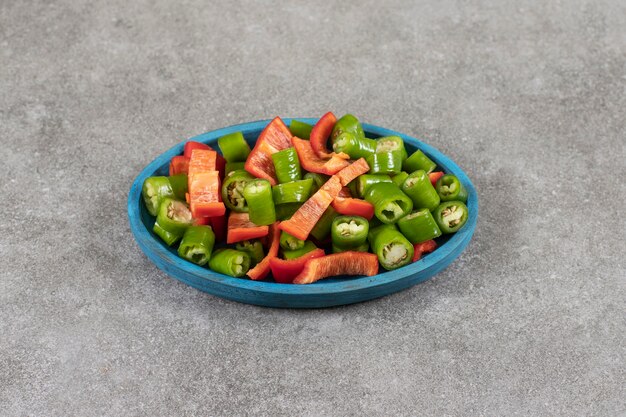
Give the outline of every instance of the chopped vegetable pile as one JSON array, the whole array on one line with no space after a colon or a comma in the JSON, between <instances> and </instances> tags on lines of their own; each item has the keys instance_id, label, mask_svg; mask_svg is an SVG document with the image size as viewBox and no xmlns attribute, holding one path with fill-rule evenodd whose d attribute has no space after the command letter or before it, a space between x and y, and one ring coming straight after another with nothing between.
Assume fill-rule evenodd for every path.
<instances>
[{"instance_id":1,"label":"chopped vegetable pile","mask_svg":"<svg viewBox=\"0 0 626 417\"><path fill-rule=\"evenodd\" d=\"M271 276L278 283L308 284L327 277L342 275L377 275L380 267L392 270L416 261L437 248L436 238L459 231L468 220L467 191L457 177L436 170L437 164L419 149L409 156L401 137L366 138L359 120L350 113L338 119L329 111L313 126L294 120L289 129L278 116L266 126L251 149L240 131L218 138L219 152L206 144L190 141L185 144L183 155L172 157L168 177L157 176L146 179L141 190L147 211L155 218L153 232L169 246L178 245L178 256L226 275L261 280Z\"/></svg>"}]
</instances>

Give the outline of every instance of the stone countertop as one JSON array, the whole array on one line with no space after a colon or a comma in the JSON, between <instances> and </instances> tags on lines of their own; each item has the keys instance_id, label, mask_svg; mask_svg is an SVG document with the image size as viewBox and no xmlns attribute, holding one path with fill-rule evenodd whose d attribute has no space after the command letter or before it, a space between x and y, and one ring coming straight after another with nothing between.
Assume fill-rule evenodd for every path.
<instances>
[{"instance_id":1,"label":"stone countertop","mask_svg":"<svg viewBox=\"0 0 626 417\"><path fill-rule=\"evenodd\" d=\"M439 2L292 2L286 6L271 2L126 2L118 0L94 3L52 0L0 2L0 116L1 192L5 213L0 220L0 415L9 415L553 415L617 415L626 411L625 218L626 186L626 5L623 1ZM460 258L433 280L387 298L340 308L306 311L268 309L226 301L194 290L168 277L149 262L132 239L126 215L126 195L136 174L160 153L188 137L223 126L276 116L319 116L327 111L355 113L361 120L417 136L454 159L471 177L479 193L481 209L475 238Z\"/></svg>"}]
</instances>

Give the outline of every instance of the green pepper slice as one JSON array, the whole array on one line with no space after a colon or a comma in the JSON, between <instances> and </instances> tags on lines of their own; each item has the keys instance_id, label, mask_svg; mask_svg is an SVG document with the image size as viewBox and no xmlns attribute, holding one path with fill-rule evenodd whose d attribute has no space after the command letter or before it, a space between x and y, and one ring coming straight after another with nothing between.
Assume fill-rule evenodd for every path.
<instances>
[{"instance_id":1,"label":"green pepper slice","mask_svg":"<svg viewBox=\"0 0 626 417\"><path fill-rule=\"evenodd\" d=\"M326 183L330 177L326 175L317 173L307 172L304 176L304 180L309 179L313 180L312 188L311 191L311 195L315 193L322 186Z\"/></svg>"},{"instance_id":2,"label":"green pepper slice","mask_svg":"<svg viewBox=\"0 0 626 417\"><path fill-rule=\"evenodd\" d=\"M383 174L364 174L357 177L356 182L356 194L361 198L363 198L369 187L374 184L382 182L392 182L390 176Z\"/></svg>"},{"instance_id":3,"label":"green pepper slice","mask_svg":"<svg viewBox=\"0 0 626 417\"><path fill-rule=\"evenodd\" d=\"M175 197L169 178L164 176L153 176L155 177L150 177L145 180L142 187L142 196L147 210L152 216L156 216L159 209L160 204L164 198L171 198Z\"/></svg>"},{"instance_id":4,"label":"green pepper slice","mask_svg":"<svg viewBox=\"0 0 626 417\"><path fill-rule=\"evenodd\" d=\"M252 267L259 263L265 256L263 246L260 240L247 240L239 242L234 246L237 250L245 252L250 256L250 266Z\"/></svg>"},{"instance_id":5,"label":"green pepper slice","mask_svg":"<svg viewBox=\"0 0 626 417\"><path fill-rule=\"evenodd\" d=\"M450 174L446 174L440 178L437 182L435 187L441 201L458 201L467 202L467 191L463 185L456 176Z\"/></svg>"},{"instance_id":6,"label":"green pepper slice","mask_svg":"<svg viewBox=\"0 0 626 417\"><path fill-rule=\"evenodd\" d=\"M227 162L225 165L225 175L227 176L232 172L240 170L245 170L245 162Z\"/></svg>"},{"instance_id":7,"label":"green pepper slice","mask_svg":"<svg viewBox=\"0 0 626 417\"><path fill-rule=\"evenodd\" d=\"M243 195L247 203L250 221L257 225L269 225L276 222L276 216L275 207L272 194L272 187L269 181L262 179L257 179L247 182L243 190Z\"/></svg>"},{"instance_id":8,"label":"green pepper slice","mask_svg":"<svg viewBox=\"0 0 626 417\"><path fill-rule=\"evenodd\" d=\"M428 176L424 170L417 170L409 175L402 185L402 191L411 198L415 207L418 208L427 208L432 211L439 205L440 199Z\"/></svg>"},{"instance_id":9,"label":"green pepper slice","mask_svg":"<svg viewBox=\"0 0 626 417\"><path fill-rule=\"evenodd\" d=\"M415 152L404 161L403 166L403 170L411 173L417 170L424 170L427 174L433 172L436 167L436 163L431 160L420 150L418 150Z\"/></svg>"},{"instance_id":10,"label":"green pepper slice","mask_svg":"<svg viewBox=\"0 0 626 417\"><path fill-rule=\"evenodd\" d=\"M289 203L304 203L310 196L313 185L313 181L311 178L302 180L279 184L272 187L272 192L274 203L278 205Z\"/></svg>"},{"instance_id":11,"label":"green pepper slice","mask_svg":"<svg viewBox=\"0 0 626 417\"><path fill-rule=\"evenodd\" d=\"M381 182L372 185L368 188L365 195L365 199L374 205L375 215L383 224L393 224L412 210L413 206L412 200L403 193L398 186L391 182Z\"/></svg>"},{"instance_id":12,"label":"green pepper slice","mask_svg":"<svg viewBox=\"0 0 626 417\"><path fill-rule=\"evenodd\" d=\"M282 230L279 242L280 246L283 250L287 250L291 251L300 249L304 247L305 241L297 238L286 232Z\"/></svg>"},{"instance_id":13,"label":"green pepper slice","mask_svg":"<svg viewBox=\"0 0 626 417\"><path fill-rule=\"evenodd\" d=\"M383 225L370 230L368 239L373 252L377 255L380 263L385 269L390 270L396 269L405 265L411 262L414 254L414 247L397 229L394 225Z\"/></svg>"},{"instance_id":14,"label":"green pepper slice","mask_svg":"<svg viewBox=\"0 0 626 417\"><path fill-rule=\"evenodd\" d=\"M289 129L291 131L292 135L302 139L310 139L310 134L313 127L312 125L296 120L292 120L290 124Z\"/></svg>"},{"instance_id":15,"label":"green pepper slice","mask_svg":"<svg viewBox=\"0 0 626 417\"><path fill-rule=\"evenodd\" d=\"M213 271L234 277L242 277L247 273L250 267L250 257L248 253L233 249L226 248L215 251L209 262L209 268Z\"/></svg>"},{"instance_id":16,"label":"green pepper slice","mask_svg":"<svg viewBox=\"0 0 626 417\"><path fill-rule=\"evenodd\" d=\"M430 212L427 208L422 208L424 209L414 211L406 216L397 221L397 225L404 236L413 244L424 242L435 238L441 236L442 233L437 223Z\"/></svg>"},{"instance_id":17,"label":"green pepper slice","mask_svg":"<svg viewBox=\"0 0 626 417\"><path fill-rule=\"evenodd\" d=\"M299 180L302 178L300 163L295 148L291 147L277 152L271 155L275 168L276 176L279 183L286 183Z\"/></svg>"},{"instance_id":18,"label":"green pepper slice","mask_svg":"<svg viewBox=\"0 0 626 417\"><path fill-rule=\"evenodd\" d=\"M403 171L398 174L395 175L391 178L392 182L401 187L405 180L408 178L409 175L410 174L404 171Z\"/></svg>"},{"instance_id":19,"label":"green pepper slice","mask_svg":"<svg viewBox=\"0 0 626 417\"><path fill-rule=\"evenodd\" d=\"M236 132L220 137L218 140L218 145L223 155L227 162L245 162L251 151L250 147L244 138L242 132Z\"/></svg>"},{"instance_id":20,"label":"green pepper slice","mask_svg":"<svg viewBox=\"0 0 626 417\"><path fill-rule=\"evenodd\" d=\"M432 215L443 233L446 234L454 233L461 229L467 221L469 212L467 207L462 201L450 201L441 203L434 211Z\"/></svg>"},{"instance_id":21,"label":"green pepper slice","mask_svg":"<svg viewBox=\"0 0 626 417\"><path fill-rule=\"evenodd\" d=\"M404 141L398 136L388 136L376 139L376 153L396 152L400 152L402 156L402 161L407 160L408 154L405 148Z\"/></svg>"},{"instance_id":22,"label":"green pepper slice","mask_svg":"<svg viewBox=\"0 0 626 417\"><path fill-rule=\"evenodd\" d=\"M247 183L254 180L253 176L244 170L236 170L238 171L233 171L224 179L221 190L222 200L227 208L236 212L248 212L248 207L247 202L243 194L244 189Z\"/></svg>"},{"instance_id":23,"label":"green pepper slice","mask_svg":"<svg viewBox=\"0 0 626 417\"><path fill-rule=\"evenodd\" d=\"M370 243L366 242L365 243L361 245L356 247L346 248L339 247L333 244L332 249L333 253L339 253L348 251L367 252L369 251L369 244Z\"/></svg>"},{"instance_id":24,"label":"green pepper slice","mask_svg":"<svg viewBox=\"0 0 626 417\"><path fill-rule=\"evenodd\" d=\"M302 206L302 203L287 203L285 204L278 204L275 206L276 216L277 220L282 221L287 220L292 217L295 212Z\"/></svg>"},{"instance_id":25,"label":"green pepper slice","mask_svg":"<svg viewBox=\"0 0 626 417\"><path fill-rule=\"evenodd\" d=\"M215 241L215 234L210 226L201 225L199 226L192 226L188 227L184 234L178 249L179 256L198 265L204 265L209 262Z\"/></svg>"},{"instance_id":26,"label":"green pepper slice","mask_svg":"<svg viewBox=\"0 0 626 417\"><path fill-rule=\"evenodd\" d=\"M310 234L316 239L321 242L330 234L331 230L332 223L335 217L339 215L330 205L323 214L319 220L312 229Z\"/></svg>"},{"instance_id":27,"label":"green pepper slice","mask_svg":"<svg viewBox=\"0 0 626 417\"><path fill-rule=\"evenodd\" d=\"M369 230L369 223L367 219L359 216L337 216L333 221L331 227L331 237L333 246L340 248L355 248L360 246L367 241L367 238Z\"/></svg>"},{"instance_id":28,"label":"green pepper slice","mask_svg":"<svg viewBox=\"0 0 626 417\"><path fill-rule=\"evenodd\" d=\"M331 139L334 145L335 140L343 133L346 132L352 134L356 139L360 140L365 138L364 132L361 124L357 118L351 114L347 114L343 116L336 122L331 134Z\"/></svg>"},{"instance_id":29,"label":"green pepper slice","mask_svg":"<svg viewBox=\"0 0 626 417\"><path fill-rule=\"evenodd\" d=\"M168 245L172 245L182 237L187 228L193 224L193 219L190 211L187 205L180 201L169 198L165 198L161 203L158 211L156 220L153 229L154 233L161 237Z\"/></svg>"},{"instance_id":30,"label":"green pepper slice","mask_svg":"<svg viewBox=\"0 0 626 417\"><path fill-rule=\"evenodd\" d=\"M302 248L295 250L283 250L283 255L285 259L289 260L298 258L318 248L312 241L306 240Z\"/></svg>"},{"instance_id":31,"label":"green pepper slice","mask_svg":"<svg viewBox=\"0 0 626 417\"><path fill-rule=\"evenodd\" d=\"M369 174L381 174L394 175L399 173L402 169L402 155L400 151L391 151L393 152L375 153L366 158L366 160L370 168Z\"/></svg>"},{"instance_id":32,"label":"green pepper slice","mask_svg":"<svg viewBox=\"0 0 626 417\"><path fill-rule=\"evenodd\" d=\"M343 132L334 140L333 146L333 150L338 153L345 153L350 156L350 158L355 160L362 157L365 158L375 153L376 149L377 143L374 139L363 138L359 139L353 133Z\"/></svg>"}]
</instances>

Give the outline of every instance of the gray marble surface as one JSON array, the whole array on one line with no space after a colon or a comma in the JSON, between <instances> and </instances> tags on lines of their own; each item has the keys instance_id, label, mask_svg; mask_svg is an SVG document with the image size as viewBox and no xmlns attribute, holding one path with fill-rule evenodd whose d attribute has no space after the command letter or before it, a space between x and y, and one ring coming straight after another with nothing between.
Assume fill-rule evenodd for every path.
<instances>
[{"instance_id":1,"label":"gray marble surface","mask_svg":"<svg viewBox=\"0 0 626 417\"><path fill-rule=\"evenodd\" d=\"M622 1L441 1L289 2L148 2L0 1L0 189L4 213L0 218L0 415L309 415L623 415L626 411L625 219L626 189L626 3ZM314 311L273 310L228 302L199 292L168 277L149 262L132 239L126 216L126 195L136 174L158 154L188 137L223 126L275 116L318 116L327 111L354 113L363 120L420 137L453 158L474 180L482 206L475 237L464 255L433 280L396 295L354 306Z\"/></svg>"}]
</instances>

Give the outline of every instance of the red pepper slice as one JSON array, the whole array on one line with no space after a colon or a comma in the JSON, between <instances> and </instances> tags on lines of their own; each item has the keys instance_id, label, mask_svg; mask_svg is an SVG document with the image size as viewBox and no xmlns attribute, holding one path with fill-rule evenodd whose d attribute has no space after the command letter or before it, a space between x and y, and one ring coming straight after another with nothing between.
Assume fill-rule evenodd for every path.
<instances>
[{"instance_id":1,"label":"red pepper slice","mask_svg":"<svg viewBox=\"0 0 626 417\"><path fill-rule=\"evenodd\" d=\"M266 256L253 268L248 271L247 275L253 280L262 280L270 273L270 259L277 257L280 243L280 222L277 222L269 226L269 234L268 234L270 245Z\"/></svg>"},{"instance_id":2,"label":"red pepper slice","mask_svg":"<svg viewBox=\"0 0 626 417\"><path fill-rule=\"evenodd\" d=\"M203 217L210 217L225 215L225 206L218 198L220 186L219 174L217 170L208 172L195 173L189 177L189 201L190 209L194 218Z\"/></svg>"},{"instance_id":3,"label":"red pepper slice","mask_svg":"<svg viewBox=\"0 0 626 417\"><path fill-rule=\"evenodd\" d=\"M348 161L339 157L334 155L329 159L323 159L317 156L311 145L310 141L304 140L293 136L292 143L296 150L301 166L306 170L310 172L319 173L327 175L333 175L349 165Z\"/></svg>"},{"instance_id":4,"label":"red pepper slice","mask_svg":"<svg viewBox=\"0 0 626 417\"><path fill-rule=\"evenodd\" d=\"M259 238L265 236L269 233L269 226L258 226L250 221L249 214L244 212L240 213L235 212L231 212L228 219L227 243L229 244L252 239Z\"/></svg>"},{"instance_id":5,"label":"red pepper slice","mask_svg":"<svg viewBox=\"0 0 626 417\"><path fill-rule=\"evenodd\" d=\"M352 194L349 188L344 186L345 187L342 187L337 197L340 198L351 198L352 196Z\"/></svg>"},{"instance_id":6,"label":"red pepper slice","mask_svg":"<svg viewBox=\"0 0 626 417\"><path fill-rule=\"evenodd\" d=\"M317 258L311 259L307 261L302 271L293 281L294 284L307 284L312 283L324 278L339 275L361 275L372 276L377 274L379 267L378 258L376 254L363 252L348 251Z\"/></svg>"},{"instance_id":7,"label":"red pepper slice","mask_svg":"<svg viewBox=\"0 0 626 417\"><path fill-rule=\"evenodd\" d=\"M188 174L189 163L189 159L184 156L180 155L178 156L174 156L171 160L169 166L169 175L172 176L178 174Z\"/></svg>"},{"instance_id":8,"label":"red pepper slice","mask_svg":"<svg viewBox=\"0 0 626 417\"><path fill-rule=\"evenodd\" d=\"M223 241L226 239L227 231L227 225L226 214L221 216L217 216L209 218L209 224L212 228L215 234L216 241Z\"/></svg>"},{"instance_id":9,"label":"red pepper slice","mask_svg":"<svg viewBox=\"0 0 626 417\"><path fill-rule=\"evenodd\" d=\"M360 216L370 220L374 217L374 206L370 202L363 200L355 198L350 198L336 197L332 203L332 207L339 213L343 215Z\"/></svg>"},{"instance_id":10,"label":"red pepper slice","mask_svg":"<svg viewBox=\"0 0 626 417\"><path fill-rule=\"evenodd\" d=\"M302 272L307 260L321 257L325 255L324 250L318 248L295 259L290 260L286 260L278 258L272 258L269 262L274 280L279 283L292 283L293 279Z\"/></svg>"},{"instance_id":11,"label":"red pepper slice","mask_svg":"<svg viewBox=\"0 0 626 417\"><path fill-rule=\"evenodd\" d=\"M217 154L214 150L194 149L190 158L189 165L188 175L191 176L197 173L201 173L205 172L216 171L216 164Z\"/></svg>"},{"instance_id":12,"label":"red pepper slice","mask_svg":"<svg viewBox=\"0 0 626 417\"><path fill-rule=\"evenodd\" d=\"M430 181L433 186L435 186L437 181L444 175L444 172L438 171L437 172L433 172L429 174L428 173L429 179Z\"/></svg>"},{"instance_id":13,"label":"red pepper slice","mask_svg":"<svg viewBox=\"0 0 626 417\"><path fill-rule=\"evenodd\" d=\"M280 117L276 117L267 125L261 133L245 164L245 170L257 177L267 179L273 185L277 185L277 180L274 165L271 156L274 153L292 146L291 141L292 134Z\"/></svg>"},{"instance_id":14,"label":"red pepper slice","mask_svg":"<svg viewBox=\"0 0 626 417\"><path fill-rule=\"evenodd\" d=\"M346 153L335 153L327 149L327 142L332 132L334 126L337 121L336 116L331 112L324 114L313 127L310 134L310 143L313 150L319 158L326 159L336 156L342 159L351 159Z\"/></svg>"},{"instance_id":15,"label":"red pepper slice","mask_svg":"<svg viewBox=\"0 0 626 417\"><path fill-rule=\"evenodd\" d=\"M214 149L210 146L200 142L190 141L185 143L184 150L184 157L191 158L192 153L194 149L214 151ZM220 178L224 179L225 171L225 167L226 161L223 156L216 152L216 167L220 174Z\"/></svg>"},{"instance_id":16,"label":"red pepper slice","mask_svg":"<svg viewBox=\"0 0 626 417\"><path fill-rule=\"evenodd\" d=\"M371 169L364 158L361 158L356 161L352 163L349 167L342 169L338 174L340 180L342 185L346 186L352 181L359 176L366 173Z\"/></svg>"},{"instance_id":17,"label":"red pepper slice","mask_svg":"<svg viewBox=\"0 0 626 417\"><path fill-rule=\"evenodd\" d=\"M281 229L299 239L304 240L308 238L309 234L322 215L338 194L341 189L341 185L337 176L332 176L321 188L298 209L290 219L281 223Z\"/></svg>"},{"instance_id":18,"label":"red pepper slice","mask_svg":"<svg viewBox=\"0 0 626 417\"><path fill-rule=\"evenodd\" d=\"M413 263L421 258L422 254L427 253L433 252L437 247L437 243L433 240L427 240L429 241L422 242L414 245L414 250Z\"/></svg>"}]
</instances>

